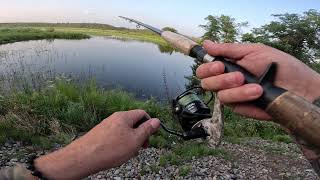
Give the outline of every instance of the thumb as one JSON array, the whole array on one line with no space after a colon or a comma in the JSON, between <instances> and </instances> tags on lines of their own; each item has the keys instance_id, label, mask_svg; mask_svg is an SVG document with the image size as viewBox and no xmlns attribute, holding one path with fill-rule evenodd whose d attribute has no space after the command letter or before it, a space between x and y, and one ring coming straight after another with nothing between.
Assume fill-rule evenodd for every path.
<instances>
[{"instance_id":1,"label":"thumb","mask_svg":"<svg viewBox=\"0 0 320 180\"><path fill-rule=\"evenodd\" d=\"M137 128L135 129L138 139L139 143L142 145L150 136L158 131L160 127L160 120L158 119L151 119L142 124Z\"/></svg>"}]
</instances>

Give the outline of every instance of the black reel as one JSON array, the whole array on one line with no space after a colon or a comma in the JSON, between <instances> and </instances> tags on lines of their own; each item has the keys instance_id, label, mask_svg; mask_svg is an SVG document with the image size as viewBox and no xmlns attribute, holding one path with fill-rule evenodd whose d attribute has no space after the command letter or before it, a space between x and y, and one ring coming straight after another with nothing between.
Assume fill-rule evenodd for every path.
<instances>
[{"instance_id":1,"label":"black reel","mask_svg":"<svg viewBox=\"0 0 320 180\"><path fill-rule=\"evenodd\" d=\"M192 88L187 90L180 95L175 99L172 102L173 113L179 121L179 122L182 127L184 131L190 131L195 124L204 119L212 117L211 116L211 111L208 105L212 100L213 99L213 95L211 92L211 97L209 101L206 103L201 99L199 97L198 93L193 90L197 89L202 90L202 88L200 87L194 87Z\"/></svg>"},{"instance_id":2,"label":"black reel","mask_svg":"<svg viewBox=\"0 0 320 180\"><path fill-rule=\"evenodd\" d=\"M164 130L170 133L181 137L185 140L200 138L204 138L208 136L206 132L203 127L194 127L200 121L211 117L211 111L208 105L213 99L213 94L211 91L211 96L208 102L206 103L199 97L199 93L195 92L196 89L201 90L203 89L200 87L193 87L180 94L177 98L172 101L172 108L174 116L178 119L181 126L184 131L182 134L176 131L168 129L164 124L161 124Z\"/></svg>"}]
</instances>

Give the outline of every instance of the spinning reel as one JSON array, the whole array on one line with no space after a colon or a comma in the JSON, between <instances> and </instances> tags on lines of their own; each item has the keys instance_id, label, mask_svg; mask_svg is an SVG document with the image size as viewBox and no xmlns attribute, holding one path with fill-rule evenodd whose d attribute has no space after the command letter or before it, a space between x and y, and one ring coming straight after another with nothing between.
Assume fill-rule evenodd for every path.
<instances>
[{"instance_id":1,"label":"spinning reel","mask_svg":"<svg viewBox=\"0 0 320 180\"><path fill-rule=\"evenodd\" d=\"M185 140L200 138L204 138L208 136L207 132L205 130L202 126L198 126L197 123L204 119L211 118L211 111L208 105L213 99L213 94L211 91L211 96L208 102L205 103L204 100L199 97L199 91L196 93L195 89L202 90L202 87L193 87L180 94L177 98L172 101L172 110L174 115L179 122L184 132L179 132L172 130L168 129L162 122L161 124L162 128L166 131L171 134L177 135Z\"/></svg>"},{"instance_id":2,"label":"spinning reel","mask_svg":"<svg viewBox=\"0 0 320 180\"><path fill-rule=\"evenodd\" d=\"M161 121L161 126L165 131L169 133L180 137L185 140L188 140L207 137L209 135L203 127L199 122L205 119L211 118L211 111L208 105L213 99L213 94L211 91L211 96L208 102L206 104L199 96L201 95L194 90L196 89L202 90L202 87L194 87L185 91L172 101L172 110L175 117L179 122L184 132L180 132L167 128L165 124ZM151 118L145 117L140 120L137 124L133 127L136 128L140 125Z\"/></svg>"}]
</instances>

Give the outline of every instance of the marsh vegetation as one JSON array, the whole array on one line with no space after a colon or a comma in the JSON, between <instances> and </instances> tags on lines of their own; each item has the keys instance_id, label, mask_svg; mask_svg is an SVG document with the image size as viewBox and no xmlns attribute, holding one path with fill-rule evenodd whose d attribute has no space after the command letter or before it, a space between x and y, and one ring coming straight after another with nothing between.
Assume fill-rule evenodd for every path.
<instances>
[{"instance_id":1,"label":"marsh vegetation","mask_svg":"<svg viewBox=\"0 0 320 180\"><path fill-rule=\"evenodd\" d=\"M65 41L61 40L51 41L33 41L28 44L21 43L18 47L28 47L32 52L15 49L15 44L3 46L0 55L2 66L1 82L2 81L0 105L0 142L4 142L9 139L20 140L47 148L56 143L64 143L68 142L80 133L85 132L114 112L139 108L144 109L153 117L158 117L172 127L180 129L176 120L172 118L170 106L166 100L172 98L184 89L189 80L184 78L193 74L190 68L193 64L188 57L176 52L165 42L153 33L143 30L131 30L99 25L67 24L1 24L0 37L5 37L2 42L8 43L22 40L41 39L80 39L92 36L106 36L117 40L98 38L93 38L86 44L80 44L87 41ZM241 138L256 137L278 141L291 142L289 137L277 126L271 123L254 121L233 114L228 108L225 112L226 123L225 134L225 140L236 143L241 143ZM171 155L162 158L167 161L176 162L172 157L183 156L187 158L192 156L213 155L229 157L223 150L211 151L204 147L195 148L194 153L187 155L174 147ZM170 148L180 140L161 131L151 139L150 144L155 147L163 147ZM137 40L145 42L151 42L157 44L138 44L143 48L130 51L133 46L138 47L132 40ZM111 80L116 84L122 83L123 87L111 86L101 83ZM134 85L126 86L124 79L131 83L135 83L134 87L140 87L140 90L129 88ZM120 50L125 45L127 54L120 53L116 50L118 46ZM101 53L121 55L120 59L113 56L105 56ZM108 48L104 42L111 44L112 48ZM129 78L137 76L138 81ZM151 91L141 91L141 89L151 89ZM171 90L164 93L166 87ZM142 64L150 68L138 66ZM98 64L89 64L96 61ZM84 70L83 66L90 68ZM182 172L187 171L186 167ZM104 78L109 76L109 80ZM103 65L104 60L107 64ZM171 97L159 96L163 95Z\"/></svg>"}]
</instances>

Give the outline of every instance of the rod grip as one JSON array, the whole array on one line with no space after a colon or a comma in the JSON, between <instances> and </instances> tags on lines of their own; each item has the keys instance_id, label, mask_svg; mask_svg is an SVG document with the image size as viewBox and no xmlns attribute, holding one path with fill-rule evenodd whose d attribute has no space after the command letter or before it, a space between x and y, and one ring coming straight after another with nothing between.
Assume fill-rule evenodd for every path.
<instances>
[{"instance_id":1,"label":"rod grip","mask_svg":"<svg viewBox=\"0 0 320 180\"><path fill-rule=\"evenodd\" d=\"M320 148L320 108L309 102L303 98L296 95L290 92L285 92L277 98L267 107L266 112L274 118L274 122L278 123L290 130L291 133Z\"/></svg>"},{"instance_id":2,"label":"rod grip","mask_svg":"<svg viewBox=\"0 0 320 180\"><path fill-rule=\"evenodd\" d=\"M170 31L164 31L163 33L162 31L161 37L163 38L168 42L174 47L178 49L186 55L189 55L191 50L194 46L198 45L197 43L186 37L182 35L175 33L174 33Z\"/></svg>"}]
</instances>

